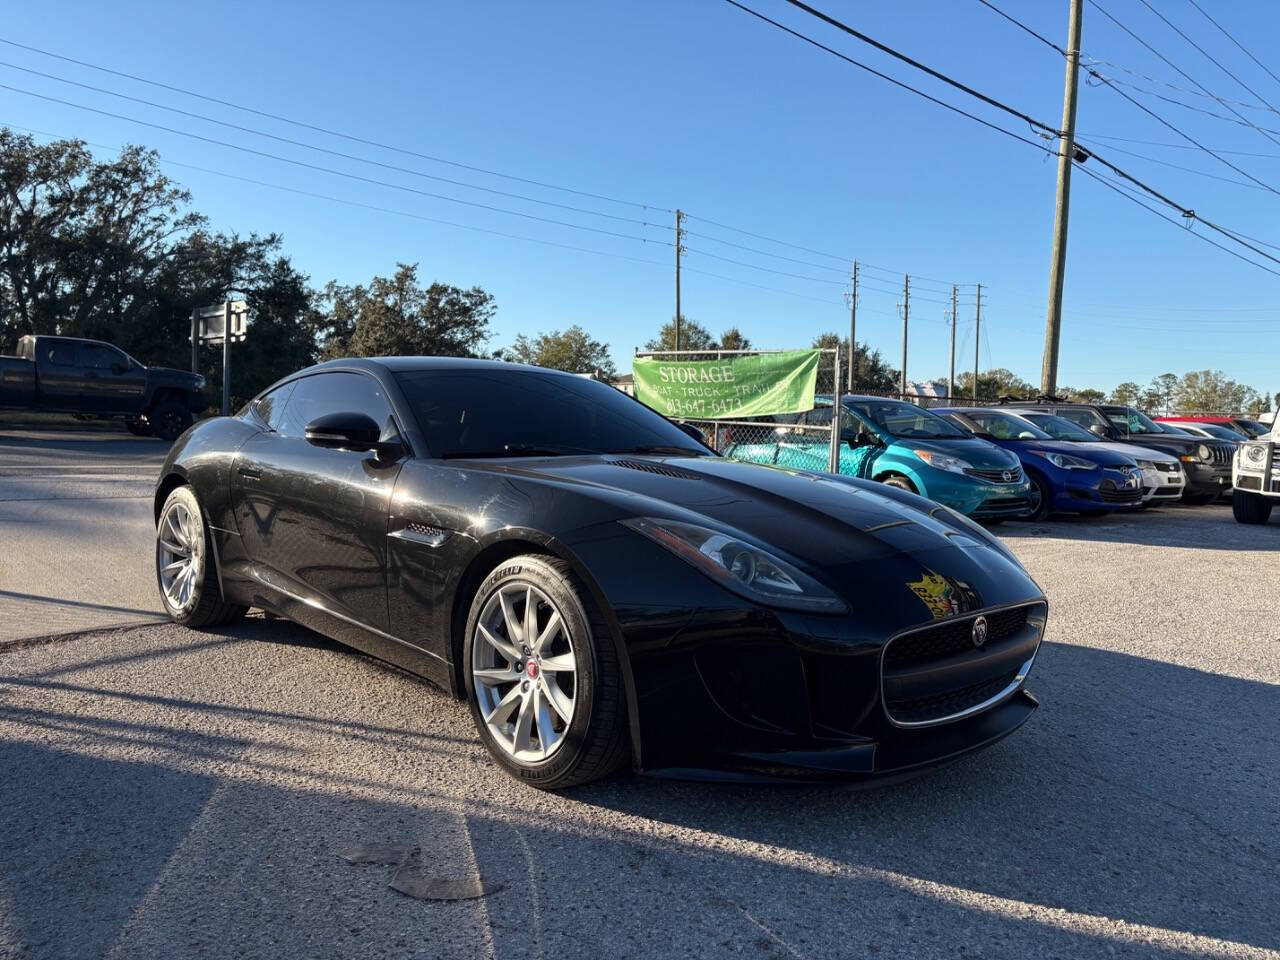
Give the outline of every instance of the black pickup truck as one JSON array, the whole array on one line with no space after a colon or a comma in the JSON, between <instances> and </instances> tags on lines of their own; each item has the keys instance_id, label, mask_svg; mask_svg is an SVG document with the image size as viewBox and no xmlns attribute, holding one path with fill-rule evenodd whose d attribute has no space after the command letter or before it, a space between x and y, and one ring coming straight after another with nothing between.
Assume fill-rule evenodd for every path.
<instances>
[{"instance_id":1,"label":"black pickup truck","mask_svg":"<svg viewBox=\"0 0 1280 960\"><path fill-rule=\"evenodd\" d=\"M95 418L120 418L134 435L154 435L170 441L182 433L207 403L202 394L204 376L173 369L145 366L114 345L99 341L67 337L27 335L19 339L17 356L0 356L0 408L72 413Z\"/></svg>"}]
</instances>

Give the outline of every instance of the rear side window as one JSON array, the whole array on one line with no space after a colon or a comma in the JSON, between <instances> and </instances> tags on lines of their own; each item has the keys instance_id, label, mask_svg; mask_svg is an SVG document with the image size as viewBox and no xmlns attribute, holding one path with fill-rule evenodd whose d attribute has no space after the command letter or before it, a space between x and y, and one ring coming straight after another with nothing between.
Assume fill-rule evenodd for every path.
<instances>
[{"instance_id":1,"label":"rear side window","mask_svg":"<svg viewBox=\"0 0 1280 960\"><path fill-rule=\"evenodd\" d=\"M278 426L274 428L283 436L304 437L306 425L317 418L328 414L342 412L356 412L366 414L382 428L384 438L396 433L390 404L381 385L373 378L363 374L347 372L327 372L304 377L291 383L292 389Z\"/></svg>"},{"instance_id":2,"label":"rear side window","mask_svg":"<svg viewBox=\"0 0 1280 960\"><path fill-rule=\"evenodd\" d=\"M81 344L78 351L79 365L88 368L106 370L117 364L124 364L123 355L108 347L97 344Z\"/></svg>"}]
</instances>

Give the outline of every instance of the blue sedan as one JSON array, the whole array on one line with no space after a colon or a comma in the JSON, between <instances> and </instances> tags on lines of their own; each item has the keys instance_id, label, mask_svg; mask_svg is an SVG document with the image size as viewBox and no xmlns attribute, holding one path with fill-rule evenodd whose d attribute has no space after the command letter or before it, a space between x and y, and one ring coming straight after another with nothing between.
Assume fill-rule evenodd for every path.
<instances>
[{"instance_id":1,"label":"blue sedan","mask_svg":"<svg viewBox=\"0 0 1280 960\"><path fill-rule=\"evenodd\" d=\"M1041 520L1058 511L1096 515L1106 511L1132 509L1139 505L1143 496L1141 471L1132 458L1119 452L1091 449L1083 457L1078 446L1058 441L1026 420L1008 412L986 408L944 408L933 411L981 438L1009 450L1017 456L1033 488L1031 519Z\"/></svg>"}]
</instances>

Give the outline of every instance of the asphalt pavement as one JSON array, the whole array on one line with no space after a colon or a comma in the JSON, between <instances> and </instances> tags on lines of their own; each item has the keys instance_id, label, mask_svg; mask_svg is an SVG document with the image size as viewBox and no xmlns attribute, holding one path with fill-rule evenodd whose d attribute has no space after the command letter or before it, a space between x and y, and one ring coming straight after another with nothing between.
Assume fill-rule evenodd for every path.
<instances>
[{"instance_id":1,"label":"asphalt pavement","mask_svg":"<svg viewBox=\"0 0 1280 960\"><path fill-rule=\"evenodd\" d=\"M0 651L0 958L265 957L788 957L793 958L1280 957L1280 640L1268 599L1280 594L1280 524L1243 528L1219 507L1171 508L1113 520L1001 525L1000 530L1050 596L1049 636L1029 682L1043 707L1019 733L978 756L909 783L876 789L715 786L624 775L558 795L534 792L500 773L477 742L467 710L427 684L283 621L252 618L235 627L201 634L166 624L101 632ZM339 853L357 844L405 844L429 879L484 882L498 889L477 900L424 903L389 888L392 866L348 863ZM24 533L29 553L39 545L40 530ZM99 572L105 564L89 553L83 565Z\"/></svg>"},{"instance_id":2,"label":"asphalt pavement","mask_svg":"<svg viewBox=\"0 0 1280 960\"><path fill-rule=\"evenodd\" d=\"M69 420L40 423L0 421L0 642L103 626L163 619L151 557L153 529L151 498L157 472L170 444L156 439L132 437L117 423L77 423Z\"/></svg>"}]
</instances>

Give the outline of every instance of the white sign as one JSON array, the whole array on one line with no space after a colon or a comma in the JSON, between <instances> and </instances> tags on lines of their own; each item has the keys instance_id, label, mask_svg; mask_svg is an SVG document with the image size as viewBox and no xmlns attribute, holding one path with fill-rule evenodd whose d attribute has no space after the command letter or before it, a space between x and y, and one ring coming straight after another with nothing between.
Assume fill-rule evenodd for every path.
<instances>
[{"instance_id":1,"label":"white sign","mask_svg":"<svg viewBox=\"0 0 1280 960\"><path fill-rule=\"evenodd\" d=\"M248 309L246 301L238 300L208 307L198 308L195 312L198 323L198 334L201 341L219 343L224 340L224 323L229 313L230 323L230 341L235 342L242 342L246 336Z\"/></svg>"}]
</instances>

